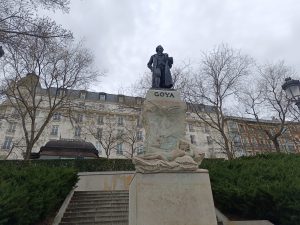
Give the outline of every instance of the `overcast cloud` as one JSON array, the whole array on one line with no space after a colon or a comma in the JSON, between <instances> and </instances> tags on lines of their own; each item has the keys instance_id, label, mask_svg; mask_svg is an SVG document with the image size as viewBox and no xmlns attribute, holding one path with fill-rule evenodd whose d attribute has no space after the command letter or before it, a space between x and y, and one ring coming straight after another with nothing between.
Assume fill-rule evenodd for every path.
<instances>
[{"instance_id":1,"label":"overcast cloud","mask_svg":"<svg viewBox=\"0 0 300 225\"><path fill-rule=\"evenodd\" d=\"M106 74L99 86L93 90L117 94L120 88L128 86L141 76L147 69L146 65L151 55L155 53L155 47L160 43L169 55L174 57L174 64L189 60L196 64L202 52L213 49L218 44L225 43L234 48L241 49L243 53L248 54L261 63L274 61L282 59L289 65L295 68L299 75L300 67L299 61L300 55L300 0L294 0L167 0L71 0L70 14L64 14L57 12L54 16L57 22L70 29L78 39L84 38L86 45L94 52L96 64L100 70L105 70Z\"/></svg>"}]
</instances>

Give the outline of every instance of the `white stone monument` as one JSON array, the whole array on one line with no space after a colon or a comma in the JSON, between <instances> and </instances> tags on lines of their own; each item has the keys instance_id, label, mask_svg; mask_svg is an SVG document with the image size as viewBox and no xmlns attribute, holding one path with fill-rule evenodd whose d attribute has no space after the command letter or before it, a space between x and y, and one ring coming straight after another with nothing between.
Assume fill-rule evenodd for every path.
<instances>
[{"instance_id":1,"label":"white stone monument","mask_svg":"<svg viewBox=\"0 0 300 225\"><path fill-rule=\"evenodd\" d=\"M185 139L185 123L186 105L181 99L178 91L167 89L150 89L147 93L143 108L143 123L145 130L145 136L144 155L132 158L136 168L136 173L130 185L129 192L129 225L217 225L215 210L212 195L209 177L207 170L199 170L198 167L205 155L195 146Z\"/></svg>"},{"instance_id":2,"label":"white stone monument","mask_svg":"<svg viewBox=\"0 0 300 225\"><path fill-rule=\"evenodd\" d=\"M134 157L133 162L136 166L136 170L143 173L154 172L183 171L193 171L197 170L199 165L204 157L204 154L194 145L185 140L185 129L186 125L185 121L186 113L186 104L181 100L179 92L171 89L150 89L147 93L143 108L142 116L143 120L143 125L145 129L144 154L143 156Z\"/></svg>"}]
</instances>

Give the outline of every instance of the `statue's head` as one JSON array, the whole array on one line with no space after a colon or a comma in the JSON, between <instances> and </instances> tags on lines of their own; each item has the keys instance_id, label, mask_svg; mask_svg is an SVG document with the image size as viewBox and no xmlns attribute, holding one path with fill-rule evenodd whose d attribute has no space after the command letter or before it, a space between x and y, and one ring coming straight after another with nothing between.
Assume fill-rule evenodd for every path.
<instances>
[{"instance_id":1,"label":"statue's head","mask_svg":"<svg viewBox=\"0 0 300 225\"><path fill-rule=\"evenodd\" d=\"M158 53L162 53L164 49L162 49L164 48L160 45L156 47L156 52Z\"/></svg>"}]
</instances>

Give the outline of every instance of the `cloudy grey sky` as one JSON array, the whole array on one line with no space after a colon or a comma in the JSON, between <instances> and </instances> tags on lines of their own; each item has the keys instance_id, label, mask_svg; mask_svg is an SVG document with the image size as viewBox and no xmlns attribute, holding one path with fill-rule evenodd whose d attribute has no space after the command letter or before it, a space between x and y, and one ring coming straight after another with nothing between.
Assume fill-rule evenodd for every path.
<instances>
[{"instance_id":1,"label":"cloudy grey sky","mask_svg":"<svg viewBox=\"0 0 300 225\"><path fill-rule=\"evenodd\" d=\"M135 82L147 69L146 65L151 55L155 53L155 47L159 44L163 45L165 52L174 57L174 64L189 60L196 66L202 51L209 51L219 44L226 43L231 47L239 49L244 53L250 55L260 63L276 61L283 59L300 74L300 0L294 0L156 0L72 0L69 15L58 12L54 15L55 20L66 28L71 29L77 39L84 38L87 47L91 49L95 56L95 61L98 68L107 72L98 88L92 88L96 91L104 91L110 93L118 93L121 87L126 87Z\"/></svg>"}]
</instances>

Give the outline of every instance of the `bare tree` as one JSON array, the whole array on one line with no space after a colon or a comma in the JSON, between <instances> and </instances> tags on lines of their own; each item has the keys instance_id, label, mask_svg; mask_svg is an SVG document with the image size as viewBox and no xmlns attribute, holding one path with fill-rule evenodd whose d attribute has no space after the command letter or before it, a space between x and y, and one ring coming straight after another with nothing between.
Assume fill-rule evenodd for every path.
<instances>
[{"instance_id":1,"label":"bare tree","mask_svg":"<svg viewBox=\"0 0 300 225\"><path fill-rule=\"evenodd\" d=\"M286 128L287 118L289 117L291 106L291 101L287 97L281 86L285 78L295 75L294 74L293 70L285 65L284 62L278 62L278 63L260 66L258 69L258 73L260 77L254 86L248 85L245 87L243 92L240 96L240 103L244 105L246 114L251 116L257 121L259 125L259 129L262 130L273 144L276 152L280 152L280 147L278 139L285 132ZM272 128L263 125L263 118L266 118L266 116L271 117L275 120Z\"/></svg>"},{"instance_id":2,"label":"bare tree","mask_svg":"<svg viewBox=\"0 0 300 225\"><path fill-rule=\"evenodd\" d=\"M228 102L233 100L235 95L239 93L239 86L242 79L248 75L249 70L248 70L251 60L248 56L243 55L238 51L232 49L225 45L220 45L211 52L207 53L204 53L199 72L189 81L189 85L185 92L186 101L189 102L193 110L201 122L215 130L221 135L221 141L217 141L217 143L224 151L229 159L234 158L234 153L231 147L230 138L226 131L226 119L225 115L226 105Z\"/></svg>"},{"instance_id":3,"label":"bare tree","mask_svg":"<svg viewBox=\"0 0 300 225\"><path fill-rule=\"evenodd\" d=\"M17 154L18 156L17 152L21 152L22 154L23 150L22 152L22 147L25 147L23 146L22 146L23 138L20 138L20 139L14 142L8 152L4 158L5 160L9 159L11 155L15 154L16 155L15 157L16 159L18 158Z\"/></svg>"},{"instance_id":4,"label":"bare tree","mask_svg":"<svg viewBox=\"0 0 300 225\"><path fill-rule=\"evenodd\" d=\"M100 144L103 149L104 149L107 159L109 159L111 155L112 152L116 150L117 146L122 143L123 143L123 135L124 135L123 131L119 129L118 128L118 123L113 115L106 115L105 120L105 122L103 122L103 126L100 127L91 121L90 122L86 128L88 133L89 134L93 136Z\"/></svg>"},{"instance_id":5,"label":"bare tree","mask_svg":"<svg viewBox=\"0 0 300 225\"><path fill-rule=\"evenodd\" d=\"M0 43L5 46L5 50L8 46L12 47L18 43L20 37L24 38L25 36L36 37L42 39L55 38L72 39L72 33L58 25L51 19L47 17L39 17L35 16L35 12L40 8L55 10L58 9L68 12L69 0L8 0L0 2ZM0 56L4 54L4 51L0 47Z\"/></svg>"},{"instance_id":6,"label":"bare tree","mask_svg":"<svg viewBox=\"0 0 300 225\"><path fill-rule=\"evenodd\" d=\"M142 143L143 137L141 127L136 123L132 121L130 121L130 123L125 125L124 128L124 132L122 136L121 136L123 143L127 144L129 147L129 151L127 152L130 158L133 158L134 154L138 153L137 152L137 149L142 146L141 141ZM134 121L136 121L135 119Z\"/></svg>"},{"instance_id":7,"label":"bare tree","mask_svg":"<svg viewBox=\"0 0 300 225\"><path fill-rule=\"evenodd\" d=\"M26 144L25 159L29 159L33 147L42 134L55 112L59 110L65 110L70 109L73 89L85 88L92 82L96 80L97 74L93 69L92 64L93 60L92 56L80 43L76 45L69 41L65 42L59 42L55 39L42 39L35 37L19 37L19 43L13 46L8 46L3 62L2 93L6 102L14 109L19 116L24 134ZM43 112L44 118L37 120L37 116L39 112Z\"/></svg>"}]
</instances>

